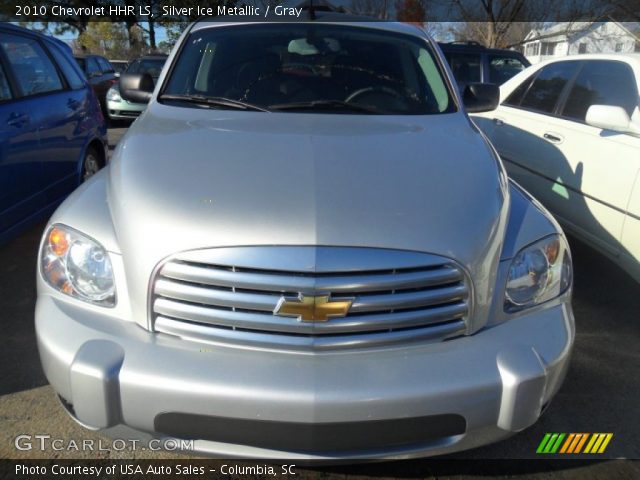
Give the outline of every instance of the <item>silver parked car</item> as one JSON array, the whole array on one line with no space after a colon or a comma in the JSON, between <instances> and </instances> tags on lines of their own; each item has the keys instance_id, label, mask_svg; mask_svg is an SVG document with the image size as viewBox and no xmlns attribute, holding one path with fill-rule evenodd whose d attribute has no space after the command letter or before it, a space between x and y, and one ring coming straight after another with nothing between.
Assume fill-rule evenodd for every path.
<instances>
[{"instance_id":1,"label":"silver parked car","mask_svg":"<svg viewBox=\"0 0 640 480\"><path fill-rule=\"evenodd\" d=\"M316 460L417 457L457 451L500 440L533 424L558 390L565 376L575 334L571 304L572 267L565 236L547 211L507 177L496 152L469 119L467 112L496 108L498 92L494 85L468 85L462 100L436 44L420 29L404 23L350 21L333 13L316 12L316 21L297 23L199 22L188 28L169 58L155 89L148 73L121 76L122 97L149 105L120 142L109 165L77 191L53 214L41 244L36 323L39 349L45 373L70 414L83 425L99 430L121 425L159 437L193 439L196 452L224 457L294 458Z\"/></svg>"},{"instance_id":2,"label":"silver parked car","mask_svg":"<svg viewBox=\"0 0 640 480\"><path fill-rule=\"evenodd\" d=\"M107 109L110 120L133 120L139 116L147 106L146 103L140 103L130 102L122 98L120 94L120 85L116 82L108 91L106 95ZM135 60L129 64L123 73L149 74L154 82L157 81L167 57L166 55L149 55Z\"/></svg>"}]
</instances>

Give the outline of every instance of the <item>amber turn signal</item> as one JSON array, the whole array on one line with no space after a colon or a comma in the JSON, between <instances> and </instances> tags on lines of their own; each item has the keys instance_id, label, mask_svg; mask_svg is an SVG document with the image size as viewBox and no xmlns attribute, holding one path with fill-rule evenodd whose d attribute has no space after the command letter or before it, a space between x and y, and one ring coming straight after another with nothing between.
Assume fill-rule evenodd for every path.
<instances>
[{"instance_id":1,"label":"amber turn signal","mask_svg":"<svg viewBox=\"0 0 640 480\"><path fill-rule=\"evenodd\" d=\"M53 228L49 235L49 245L52 252L58 257L62 256L68 251L69 245L66 232L58 228Z\"/></svg>"}]
</instances>

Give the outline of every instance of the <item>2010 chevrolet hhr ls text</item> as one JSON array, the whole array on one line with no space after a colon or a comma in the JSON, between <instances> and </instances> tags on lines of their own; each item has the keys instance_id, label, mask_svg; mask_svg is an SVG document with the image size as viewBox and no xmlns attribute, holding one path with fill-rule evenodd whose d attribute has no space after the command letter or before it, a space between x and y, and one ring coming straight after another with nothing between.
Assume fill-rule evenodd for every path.
<instances>
[{"instance_id":1,"label":"2010 chevrolet hhr ls text","mask_svg":"<svg viewBox=\"0 0 640 480\"><path fill-rule=\"evenodd\" d=\"M457 451L500 440L533 424L562 384L575 335L571 304L572 266L565 236L546 210L506 176L500 158L466 113L495 109L499 93L494 85L469 84L460 95L436 44L414 25L337 20L338 14L317 12L315 21L282 23L199 22L186 29L156 83L146 74L123 74L120 86L122 98L149 105L120 142L109 165L73 193L50 220L40 246L36 324L39 350L46 375L72 417L93 429L128 428L143 435L193 440L196 452L219 456L328 460L419 457Z\"/></svg>"}]
</instances>

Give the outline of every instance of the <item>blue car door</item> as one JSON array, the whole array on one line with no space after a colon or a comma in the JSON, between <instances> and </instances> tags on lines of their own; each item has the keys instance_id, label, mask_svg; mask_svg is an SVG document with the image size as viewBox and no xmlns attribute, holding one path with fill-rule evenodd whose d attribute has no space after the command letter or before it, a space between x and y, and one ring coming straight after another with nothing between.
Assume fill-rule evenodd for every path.
<instances>
[{"instance_id":1,"label":"blue car door","mask_svg":"<svg viewBox=\"0 0 640 480\"><path fill-rule=\"evenodd\" d=\"M51 205L62 199L78 185L80 158L83 146L82 123L82 113L86 99L86 86L81 78L77 78L79 84L72 88L72 82L65 79L62 68L56 63L53 45L47 45L37 39L17 34L11 34L4 37L1 44L10 67L14 72L18 90L23 98L22 102L32 105L27 109L31 112L33 124L37 123L37 133L38 141L37 152L40 174L36 189L44 199L43 207Z\"/></svg>"},{"instance_id":2,"label":"blue car door","mask_svg":"<svg viewBox=\"0 0 640 480\"><path fill-rule=\"evenodd\" d=\"M43 175L47 182L45 189L46 200L48 204L55 203L63 199L79 185L81 158L87 137L86 121L90 107L89 87L72 66L69 59L63 55L56 45L45 45L48 52L55 61L65 85L63 90L56 90L47 95L41 111L40 148L42 152Z\"/></svg>"},{"instance_id":3,"label":"blue car door","mask_svg":"<svg viewBox=\"0 0 640 480\"><path fill-rule=\"evenodd\" d=\"M44 196L40 188L42 183L41 161L38 149L38 119L31 102L22 98L17 84L15 72L11 70L4 53L0 47L0 240L3 233L22 222L44 207ZM7 35L0 31L0 45L7 39Z\"/></svg>"}]
</instances>

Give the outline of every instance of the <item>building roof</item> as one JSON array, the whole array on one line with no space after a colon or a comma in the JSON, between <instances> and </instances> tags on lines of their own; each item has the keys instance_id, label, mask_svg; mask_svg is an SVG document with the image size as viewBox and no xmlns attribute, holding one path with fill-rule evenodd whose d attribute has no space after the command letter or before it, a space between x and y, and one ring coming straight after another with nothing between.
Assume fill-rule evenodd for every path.
<instances>
[{"instance_id":1,"label":"building roof","mask_svg":"<svg viewBox=\"0 0 640 480\"><path fill-rule=\"evenodd\" d=\"M628 32L633 35L640 40L640 22L618 22L618 24Z\"/></svg>"},{"instance_id":2,"label":"building roof","mask_svg":"<svg viewBox=\"0 0 640 480\"><path fill-rule=\"evenodd\" d=\"M560 41L565 40L577 34L585 32L591 28L597 23L603 23L607 21L615 23L626 31L640 40L640 22L617 22L610 19L597 22L559 22L544 28L531 30L526 38L527 40L546 39L552 39Z\"/></svg>"},{"instance_id":3,"label":"building roof","mask_svg":"<svg viewBox=\"0 0 640 480\"><path fill-rule=\"evenodd\" d=\"M559 22L544 28L531 30L526 38L530 40L534 40L541 37L545 38L564 39L577 33L583 32L591 27L594 22Z\"/></svg>"}]
</instances>

